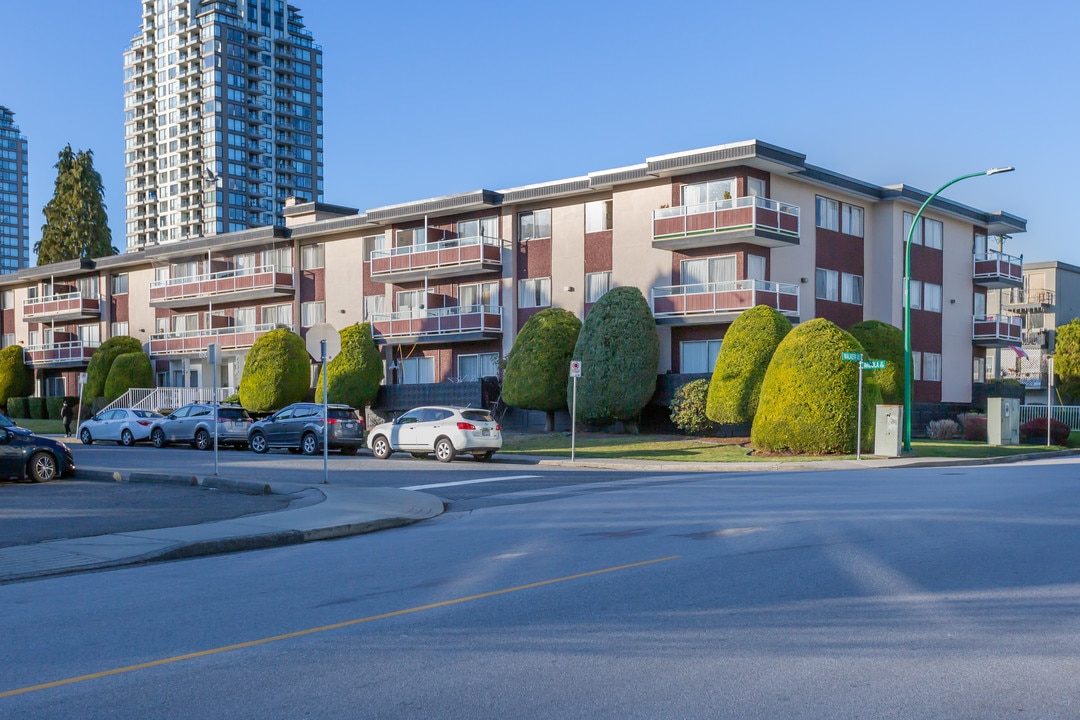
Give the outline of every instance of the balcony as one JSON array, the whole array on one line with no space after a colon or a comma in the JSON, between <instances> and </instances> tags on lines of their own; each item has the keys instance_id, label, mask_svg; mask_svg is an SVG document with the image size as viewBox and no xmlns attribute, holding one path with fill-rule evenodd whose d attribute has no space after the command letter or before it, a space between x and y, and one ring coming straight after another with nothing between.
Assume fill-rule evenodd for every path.
<instances>
[{"instance_id":1,"label":"balcony","mask_svg":"<svg viewBox=\"0 0 1080 720\"><path fill-rule=\"evenodd\" d=\"M176 308L200 306L217 299L230 302L239 302L289 296L295 292L292 271L281 271L274 266L259 266L252 268L227 270L203 275L152 281L150 285L150 305L156 307Z\"/></svg>"},{"instance_id":2,"label":"balcony","mask_svg":"<svg viewBox=\"0 0 1080 720\"><path fill-rule=\"evenodd\" d=\"M29 346L24 349L25 364L37 367L71 367L87 365L100 342L71 341Z\"/></svg>"},{"instance_id":3,"label":"balcony","mask_svg":"<svg viewBox=\"0 0 1080 720\"><path fill-rule=\"evenodd\" d=\"M193 355L206 354L208 344L216 343L221 350L232 350L250 348L260 336L280 327L292 327L270 323L245 326L220 327L186 331L151 334L149 354L153 357L164 355Z\"/></svg>"},{"instance_id":4,"label":"balcony","mask_svg":"<svg viewBox=\"0 0 1080 720\"><path fill-rule=\"evenodd\" d=\"M749 196L700 204L663 208L653 211L653 248L675 250L710 247L736 243L747 243L767 247L782 247L799 244L800 207L761 197Z\"/></svg>"},{"instance_id":5,"label":"balcony","mask_svg":"<svg viewBox=\"0 0 1080 720\"><path fill-rule=\"evenodd\" d=\"M994 251L989 251L985 253L975 255L973 261L973 280L975 284L989 288L1017 288L1023 286L1023 258Z\"/></svg>"},{"instance_id":6,"label":"balcony","mask_svg":"<svg viewBox=\"0 0 1080 720\"><path fill-rule=\"evenodd\" d=\"M1018 316L1009 316L998 315L994 316L977 316L973 318L973 341L975 345L983 347L995 347L1020 346L1022 342L1022 318Z\"/></svg>"},{"instance_id":7,"label":"balcony","mask_svg":"<svg viewBox=\"0 0 1080 720\"><path fill-rule=\"evenodd\" d=\"M59 322L74 322L86 320L100 320L101 314L101 303L100 296L75 292L58 294L28 299L23 302L23 317L25 321L34 322L54 321Z\"/></svg>"},{"instance_id":8,"label":"balcony","mask_svg":"<svg viewBox=\"0 0 1080 720\"><path fill-rule=\"evenodd\" d=\"M473 236L373 251L371 255L371 276L373 280L396 283L432 278L449 277L489 272L502 272L501 254L502 244L500 239L484 236Z\"/></svg>"},{"instance_id":9,"label":"balcony","mask_svg":"<svg viewBox=\"0 0 1080 720\"><path fill-rule=\"evenodd\" d=\"M1053 310L1056 300L1054 291L1043 289L1012 288L1002 294L1001 299L1002 307L1014 312L1048 312Z\"/></svg>"},{"instance_id":10,"label":"balcony","mask_svg":"<svg viewBox=\"0 0 1080 720\"><path fill-rule=\"evenodd\" d=\"M703 283L652 288L650 295L653 314L659 324L674 325L718 323L731 322L743 311L758 305L769 306L788 316L797 318L799 314L799 285L747 279L714 283Z\"/></svg>"},{"instance_id":11,"label":"balcony","mask_svg":"<svg viewBox=\"0 0 1080 720\"><path fill-rule=\"evenodd\" d=\"M372 315L372 333L376 340L392 345L474 341L500 338L502 333L502 319L501 306L468 305L424 310L411 310L385 314Z\"/></svg>"}]
</instances>

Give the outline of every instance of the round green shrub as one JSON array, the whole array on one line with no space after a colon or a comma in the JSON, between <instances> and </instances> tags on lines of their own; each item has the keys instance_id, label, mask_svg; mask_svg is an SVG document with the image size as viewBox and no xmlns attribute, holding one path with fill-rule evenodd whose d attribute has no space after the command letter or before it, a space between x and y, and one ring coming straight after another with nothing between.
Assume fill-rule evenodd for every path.
<instances>
[{"instance_id":1,"label":"round green shrub","mask_svg":"<svg viewBox=\"0 0 1080 720\"><path fill-rule=\"evenodd\" d=\"M239 392L236 392L224 398L222 402L225 404L240 404L240 396Z\"/></svg>"},{"instance_id":2,"label":"round green shrub","mask_svg":"<svg viewBox=\"0 0 1080 720\"><path fill-rule=\"evenodd\" d=\"M711 421L706 415L706 407L710 386L709 380L703 379L698 379L680 386L674 394L670 408L670 414L673 424L683 432L693 435L711 435L718 429L718 424Z\"/></svg>"},{"instance_id":3,"label":"round green shrub","mask_svg":"<svg viewBox=\"0 0 1080 720\"><path fill-rule=\"evenodd\" d=\"M709 419L720 424L751 423L757 410L761 386L769 363L778 345L792 329L790 321L773 308L760 305L742 312L732 323L724 336L709 387L706 412Z\"/></svg>"},{"instance_id":4,"label":"round green shrub","mask_svg":"<svg viewBox=\"0 0 1080 720\"><path fill-rule=\"evenodd\" d=\"M112 402L131 388L151 388L155 386L153 366L148 356L141 351L121 354L115 358L109 370L104 389L104 396L108 402Z\"/></svg>"},{"instance_id":5,"label":"round green shrub","mask_svg":"<svg viewBox=\"0 0 1080 720\"><path fill-rule=\"evenodd\" d=\"M852 453L856 447L858 376L860 371L857 362L842 361L841 352L865 352L854 337L824 318L817 318L794 328L779 345L768 368L762 387L758 409L752 428L751 438L755 449L777 453L812 454ZM873 437L874 407L880 403L880 392L871 375L865 374L863 390L863 447L869 448Z\"/></svg>"},{"instance_id":6,"label":"round green shrub","mask_svg":"<svg viewBox=\"0 0 1080 720\"><path fill-rule=\"evenodd\" d=\"M272 412L293 403L304 401L310 388L310 362L304 341L296 334L285 328L280 328L269 332L257 339L247 356L239 390L242 405L246 409L257 412Z\"/></svg>"},{"instance_id":7,"label":"round green shrub","mask_svg":"<svg viewBox=\"0 0 1080 720\"><path fill-rule=\"evenodd\" d=\"M883 404L902 404L904 383L904 354L903 331L895 326L876 320L867 320L854 325L848 330L862 346L866 354L866 359L886 359L886 368L867 372L867 376L873 376L880 390Z\"/></svg>"},{"instance_id":8,"label":"round green shrub","mask_svg":"<svg viewBox=\"0 0 1080 720\"><path fill-rule=\"evenodd\" d=\"M0 350L0 406L5 408L9 397L24 397L33 392L33 372L26 364L22 345L13 345Z\"/></svg>"},{"instance_id":9,"label":"round green shrub","mask_svg":"<svg viewBox=\"0 0 1080 720\"><path fill-rule=\"evenodd\" d=\"M330 402L347 404L354 408L362 409L374 402L384 375L382 356L372 336L370 322L346 327L339 332L341 340L341 352L327 363L326 371ZM323 402L323 379L320 371L315 394L315 402Z\"/></svg>"},{"instance_id":10,"label":"round green shrub","mask_svg":"<svg viewBox=\"0 0 1080 720\"><path fill-rule=\"evenodd\" d=\"M31 419L47 419L47 405L45 397L35 397L37 396L28 398L28 407L29 413L28 417Z\"/></svg>"},{"instance_id":11,"label":"round green shrub","mask_svg":"<svg viewBox=\"0 0 1080 720\"><path fill-rule=\"evenodd\" d=\"M584 322L574 350L573 359L582 361L582 377L578 379L577 396L577 417L583 422L596 425L605 425L621 420L634 432L641 411L655 392L659 357L659 340L654 319L647 302L637 287L628 286L614 288L602 296L591 309ZM571 404L572 382L567 383L567 406Z\"/></svg>"},{"instance_id":12,"label":"round green shrub","mask_svg":"<svg viewBox=\"0 0 1080 720\"><path fill-rule=\"evenodd\" d=\"M119 355L138 352L142 352L142 344L134 337L123 335L113 337L106 340L95 350L87 367L87 377L83 389L83 406L91 406L94 399L105 396L105 385L113 362ZM155 387L153 382L145 387Z\"/></svg>"},{"instance_id":13,"label":"round green shrub","mask_svg":"<svg viewBox=\"0 0 1080 720\"><path fill-rule=\"evenodd\" d=\"M506 368L501 392L503 401L510 406L551 413L567 407L567 388L569 369L582 324L574 314L562 308L548 308L529 318L518 334L507 358Z\"/></svg>"},{"instance_id":14,"label":"round green shrub","mask_svg":"<svg viewBox=\"0 0 1080 720\"><path fill-rule=\"evenodd\" d=\"M29 417L28 397L9 397L6 404L6 413L9 418L24 419Z\"/></svg>"}]
</instances>

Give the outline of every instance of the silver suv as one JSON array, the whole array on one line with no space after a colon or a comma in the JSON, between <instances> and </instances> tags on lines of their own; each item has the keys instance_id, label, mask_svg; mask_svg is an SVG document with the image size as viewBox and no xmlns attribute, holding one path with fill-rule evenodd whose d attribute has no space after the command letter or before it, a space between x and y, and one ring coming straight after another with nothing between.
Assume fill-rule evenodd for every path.
<instances>
[{"instance_id":1,"label":"silver suv","mask_svg":"<svg viewBox=\"0 0 1080 720\"><path fill-rule=\"evenodd\" d=\"M213 448L214 440L214 405L207 403L194 403L182 407L167 416L156 421L150 431L150 440L156 448L163 448L174 442L183 442L192 444L196 449L209 450ZM254 421L243 408L237 405L220 404L217 411L217 428L219 445L231 445L243 448L247 443L249 430Z\"/></svg>"}]
</instances>

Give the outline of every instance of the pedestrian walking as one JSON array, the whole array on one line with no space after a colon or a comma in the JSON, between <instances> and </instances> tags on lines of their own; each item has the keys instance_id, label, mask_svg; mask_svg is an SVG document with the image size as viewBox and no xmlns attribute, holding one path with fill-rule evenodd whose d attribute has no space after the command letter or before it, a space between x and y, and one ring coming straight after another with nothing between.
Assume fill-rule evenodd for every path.
<instances>
[{"instance_id":1,"label":"pedestrian walking","mask_svg":"<svg viewBox=\"0 0 1080 720\"><path fill-rule=\"evenodd\" d=\"M61 410L61 416L64 426L65 437L71 437L72 433L71 429L71 425L74 415L74 411L71 402L65 398Z\"/></svg>"}]
</instances>

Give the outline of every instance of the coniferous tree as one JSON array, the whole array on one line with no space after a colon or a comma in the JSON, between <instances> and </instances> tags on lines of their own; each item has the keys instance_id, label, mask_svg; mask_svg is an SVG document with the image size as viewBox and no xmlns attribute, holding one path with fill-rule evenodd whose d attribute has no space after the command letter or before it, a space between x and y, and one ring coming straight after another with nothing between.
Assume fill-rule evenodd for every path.
<instances>
[{"instance_id":1,"label":"coniferous tree","mask_svg":"<svg viewBox=\"0 0 1080 720\"><path fill-rule=\"evenodd\" d=\"M75 151L68 145L59 153L54 195L43 210L46 221L42 228L42 238L34 247L40 265L76 259L98 257L117 254L111 243L111 235L104 200L104 189L100 174L93 168L93 151Z\"/></svg>"}]
</instances>

